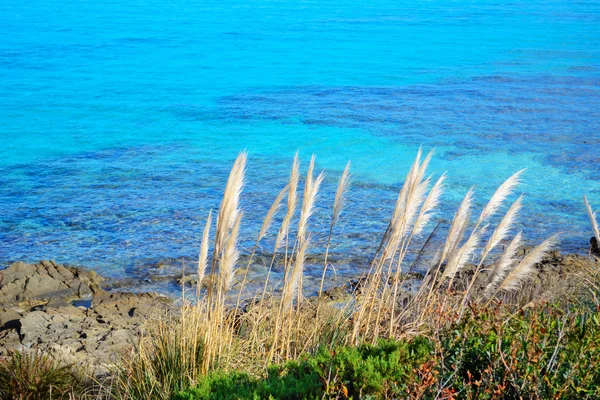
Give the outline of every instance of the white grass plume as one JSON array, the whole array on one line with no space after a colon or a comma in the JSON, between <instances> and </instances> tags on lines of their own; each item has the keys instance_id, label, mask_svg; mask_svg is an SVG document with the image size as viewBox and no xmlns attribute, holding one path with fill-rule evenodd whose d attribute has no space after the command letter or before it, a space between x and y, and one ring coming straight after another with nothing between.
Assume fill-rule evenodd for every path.
<instances>
[{"instance_id":1,"label":"white grass plume","mask_svg":"<svg viewBox=\"0 0 600 400\"><path fill-rule=\"evenodd\" d=\"M289 276L287 285L285 285L283 294L282 295L282 300L285 308L290 308L293 302L294 295L300 294L302 290L301 285L301 279L303 274L306 255L306 253L310 239L305 237L299 246L294 263L293 267Z\"/></svg>"},{"instance_id":2,"label":"white grass plume","mask_svg":"<svg viewBox=\"0 0 600 400\"><path fill-rule=\"evenodd\" d=\"M460 205L454 217L442 252L439 261L441 264L452 254L464 236L465 229L471 212L474 192L473 188L470 188Z\"/></svg>"},{"instance_id":3,"label":"white grass plume","mask_svg":"<svg viewBox=\"0 0 600 400\"><path fill-rule=\"evenodd\" d=\"M498 289L501 291L511 291L519 289L522 285L526 278L528 278L534 270L534 265L540 262L550 249L552 249L558 242L558 234L547 239L535 248L526 256L521 261L506 277Z\"/></svg>"},{"instance_id":4,"label":"white grass plume","mask_svg":"<svg viewBox=\"0 0 600 400\"><path fill-rule=\"evenodd\" d=\"M414 229L414 235L418 235L424 228L430 220L433 214L432 211L439 205L439 201L441 196L443 192L443 185L446 178L444 173L436 182L432 188L424 201L418 216L415 222Z\"/></svg>"},{"instance_id":5,"label":"white grass plume","mask_svg":"<svg viewBox=\"0 0 600 400\"><path fill-rule=\"evenodd\" d=\"M479 244L481 237L485 231L485 227L472 233L465 243L451 254L441 279L449 278L453 280L456 273L460 271L473 256Z\"/></svg>"},{"instance_id":6,"label":"white grass plume","mask_svg":"<svg viewBox=\"0 0 600 400\"><path fill-rule=\"evenodd\" d=\"M592 208L589 203L586 196L584 196L584 200L589 218L597 241L600 246L600 231L596 217L596 213L594 212L593 212Z\"/></svg>"},{"instance_id":7,"label":"white grass plume","mask_svg":"<svg viewBox=\"0 0 600 400\"><path fill-rule=\"evenodd\" d=\"M526 170L522 169L510 177L501 185L498 188L492 196L486 206L483 210L478 220L476 225L480 224L496 213L499 208L508 196L512 193L514 189L520 182L520 178L521 174Z\"/></svg>"},{"instance_id":8,"label":"white grass plume","mask_svg":"<svg viewBox=\"0 0 600 400\"><path fill-rule=\"evenodd\" d=\"M430 152L423 162L423 164L420 163L422 152L420 148L414 162L411 167L399 194L390 225L390 231L387 243L384 249L385 258L392 257L402 241L410 231L410 227L416 222L417 213L424 202L426 193L430 183L430 178L423 181L423 177L430 160L433 152Z\"/></svg>"},{"instance_id":9,"label":"white grass plume","mask_svg":"<svg viewBox=\"0 0 600 400\"><path fill-rule=\"evenodd\" d=\"M247 156L246 151L240 153L234 163L228 179L217 217L217 222L214 253L214 259L218 258L223 250L228 233L232 229L239 214L239 200L244 184L244 179Z\"/></svg>"},{"instance_id":10,"label":"white grass plume","mask_svg":"<svg viewBox=\"0 0 600 400\"><path fill-rule=\"evenodd\" d=\"M500 257L494 268L490 274L491 279L489 284L486 287L484 291L484 297L488 297L494 294L498 286L504 279L512 266L516 260L517 253L522 244L522 233L518 232L509 244L502 255Z\"/></svg>"},{"instance_id":11,"label":"white grass plume","mask_svg":"<svg viewBox=\"0 0 600 400\"><path fill-rule=\"evenodd\" d=\"M208 264L209 237L210 232L210 228L212 221L212 209L208 215L205 226L203 232L199 255L198 262L197 295L199 297L202 285Z\"/></svg>"},{"instance_id":12,"label":"white grass plume","mask_svg":"<svg viewBox=\"0 0 600 400\"><path fill-rule=\"evenodd\" d=\"M345 200L345 195L348 189L350 182L351 176L349 172L351 164L349 160L339 180L334 202L332 220L330 225L335 225L337 222L344 206Z\"/></svg>"},{"instance_id":13,"label":"white grass plume","mask_svg":"<svg viewBox=\"0 0 600 400\"><path fill-rule=\"evenodd\" d=\"M509 231L517 218L518 214L522 207L523 196L520 196L512 205L507 212L490 237L483 251L483 258L496 247L501 241L505 239Z\"/></svg>"},{"instance_id":14,"label":"white grass plume","mask_svg":"<svg viewBox=\"0 0 600 400\"><path fill-rule=\"evenodd\" d=\"M419 167L417 172L416 174L415 181L420 183L423 179L425 175L427 169L432 158L434 153L434 149L432 149L427 155Z\"/></svg>"},{"instance_id":15,"label":"white grass plume","mask_svg":"<svg viewBox=\"0 0 600 400\"><path fill-rule=\"evenodd\" d=\"M297 201L297 193L299 178L299 162L298 153L296 153L294 158L290 175L288 192L287 209L286 214L283 220L276 238L275 249L276 250L283 246L285 239L289 231L290 224L296 209Z\"/></svg>"},{"instance_id":16,"label":"white grass plume","mask_svg":"<svg viewBox=\"0 0 600 400\"><path fill-rule=\"evenodd\" d=\"M306 179L303 197L302 207L300 217L298 224L298 239L300 243L306 238L306 236L308 221L314 210L314 206L318 191L324 177L324 173L320 173L316 179L313 179L313 174L315 157L313 156L310 163Z\"/></svg>"},{"instance_id":17,"label":"white grass plume","mask_svg":"<svg viewBox=\"0 0 600 400\"><path fill-rule=\"evenodd\" d=\"M239 212L233 227L229 236L227 239L220 266L220 273L223 292L227 292L231 286L233 279L233 270L239 258L240 253L237 247L240 225L243 213Z\"/></svg>"},{"instance_id":18,"label":"white grass plume","mask_svg":"<svg viewBox=\"0 0 600 400\"><path fill-rule=\"evenodd\" d=\"M410 190L414 183L417 178L420 166L420 159L422 154L422 150L420 147L412 165L407 175L404 183L400 191L396 202L394 211L392 217L391 224L394 225L394 223L400 220L402 214L404 213L408 195Z\"/></svg>"},{"instance_id":19,"label":"white grass plume","mask_svg":"<svg viewBox=\"0 0 600 400\"><path fill-rule=\"evenodd\" d=\"M257 241L260 241L266 234L271 225L272 225L273 219L275 215L279 209L281 205L283 198L287 192L289 187L289 183L281 190L271 206L264 220L259 233Z\"/></svg>"}]
</instances>

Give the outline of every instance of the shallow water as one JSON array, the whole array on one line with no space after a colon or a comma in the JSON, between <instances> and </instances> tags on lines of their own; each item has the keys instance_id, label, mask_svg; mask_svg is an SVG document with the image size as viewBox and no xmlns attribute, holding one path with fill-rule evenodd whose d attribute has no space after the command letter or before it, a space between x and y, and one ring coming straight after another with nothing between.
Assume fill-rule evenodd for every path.
<instances>
[{"instance_id":1,"label":"shallow water","mask_svg":"<svg viewBox=\"0 0 600 400\"><path fill-rule=\"evenodd\" d=\"M503 180L521 168L527 168L521 191L527 195L521 227L532 244L555 232L564 232L562 249L583 252L591 235L582 201L583 193L600 209L600 3L593 1L474 2L310 1L155 1L107 2L30 0L0 2L0 243L0 264L49 258L61 262L87 266L114 277L135 276L162 261L194 258L207 210L217 207L230 165L240 149L249 150L248 183L242 200L246 215L244 247L249 248L270 203L285 182L294 152L299 149L304 170L312 153L317 154L317 167L328 173L313 227L314 253L321 254L336 181L347 160L352 159L354 179L347 206L336 235L332 254L348 276L356 272L372 254L386 225L398 189L419 146L437 151L431 170L437 174L448 171L448 185L441 217L446 220L470 186L475 184L480 207Z\"/></svg>"}]
</instances>

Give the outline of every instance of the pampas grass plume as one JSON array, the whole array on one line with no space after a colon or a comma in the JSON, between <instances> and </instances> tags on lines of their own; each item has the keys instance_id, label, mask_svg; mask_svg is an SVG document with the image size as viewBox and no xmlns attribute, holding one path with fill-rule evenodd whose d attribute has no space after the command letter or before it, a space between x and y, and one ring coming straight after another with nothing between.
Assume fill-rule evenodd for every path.
<instances>
[{"instance_id":1,"label":"pampas grass plume","mask_svg":"<svg viewBox=\"0 0 600 400\"><path fill-rule=\"evenodd\" d=\"M344 206L345 199L345 195L348 189L350 182L351 177L349 172L350 170L351 163L349 160L339 180L334 202L333 210L333 214L331 224L335 225L337 222Z\"/></svg>"},{"instance_id":2,"label":"pampas grass plume","mask_svg":"<svg viewBox=\"0 0 600 400\"><path fill-rule=\"evenodd\" d=\"M197 294L198 298L199 297L203 281L208 263L208 256L209 238L210 228L212 221L212 209L208 215L205 226L203 232L200 250L198 262Z\"/></svg>"},{"instance_id":3,"label":"pampas grass plume","mask_svg":"<svg viewBox=\"0 0 600 400\"><path fill-rule=\"evenodd\" d=\"M501 291L512 291L520 288L527 277L529 277L534 270L534 265L540 262L550 249L552 249L558 242L558 234L547 239L531 251L506 277L498 289Z\"/></svg>"},{"instance_id":4,"label":"pampas grass plume","mask_svg":"<svg viewBox=\"0 0 600 400\"><path fill-rule=\"evenodd\" d=\"M477 226L483 222L496 213L499 208L508 196L513 192L515 187L520 183L520 178L521 174L526 170L522 169L510 177L500 186L498 188L492 196L486 206L483 210L477 222Z\"/></svg>"}]
</instances>

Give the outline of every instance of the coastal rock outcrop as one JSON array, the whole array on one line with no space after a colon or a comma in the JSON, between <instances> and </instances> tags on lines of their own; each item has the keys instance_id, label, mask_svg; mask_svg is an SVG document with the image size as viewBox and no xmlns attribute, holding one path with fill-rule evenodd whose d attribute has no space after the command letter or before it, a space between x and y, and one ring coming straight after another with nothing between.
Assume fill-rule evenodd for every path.
<instances>
[{"instance_id":1,"label":"coastal rock outcrop","mask_svg":"<svg viewBox=\"0 0 600 400\"><path fill-rule=\"evenodd\" d=\"M63 266L50 261L44 261L37 264L14 263L0 273L0 355L14 350L27 351L43 351L64 362L82 367L97 376L107 373L110 367L122 353L133 348L138 338L144 332L145 322L173 308L170 298L154 293L109 292L102 290L99 285L103 279L96 274L76 268Z\"/></svg>"},{"instance_id":2,"label":"coastal rock outcrop","mask_svg":"<svg viewBox=\"0 0 600 400\"><path fill-rule=\"evenodd\" d=\"M56 298L74 299L90 295L100 290L99 284L103 281L94 271L86 271L76 268L63 266L51 261L42 261L36 264L28 264L21 262L14 263L4 270L0 271L0 304L36 304Z\"/></svg>"}]
</instances>

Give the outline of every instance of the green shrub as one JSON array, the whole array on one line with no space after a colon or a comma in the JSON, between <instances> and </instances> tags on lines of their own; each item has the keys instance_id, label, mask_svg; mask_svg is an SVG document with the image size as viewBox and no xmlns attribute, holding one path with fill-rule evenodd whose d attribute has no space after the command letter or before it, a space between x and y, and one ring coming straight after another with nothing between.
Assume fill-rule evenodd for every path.
<instances>
[{"instance_id":1,"label":"green shrub","mask_svg":"<svg viewBox=\"0 0 600 400\"><path fill-rule=\"evenodd\" d=\"M176 396L176 400L235 399L261 399L266 398L295 400L339 397L346 398L395 398L406 395L410 386L419 377L414 371L431 358L433 347L427 339L419 338L410 342L381 340L377 345L363 345L359 347L340 347L330 351L323 349L314 356L305 357L301 362L289 362L279 366L271 366L263 379L253 378L244 373L234 372L228 374L216 373L205 377L196 387Z\"/></svg>"},{"instance_id":2,"label":"green shrub","mask_svg":"<svg viewBox=\"0 0 600 400\"><path fill-rule=\"evenodd\" d=\"M496 315L489 311L476 315L470 315L450 331L442 335L440 343L443 361L438 367L442 380L448 379L452 393L461 393L460 398L498 398L509 399L532 398L600 398L600 321L598 313L570 307L562 309L555 305L528 311L507 320L506 316Z\"/></svg>"},{"instance_id":3,"label":"green shrub","mask_svg":"<svg viewBox=\"0 0 600 400\"><path fill-rule=\"evenodd\" d=\"M424 338L420 337L410 341L402 341L380 340L377 345L364 344L358 347L341 347L329 352L322 351L310 360L319 372L320 377L326 385L325 389L328 395L357 398L395 398L405 396L417 377L416 371L432 357L433 347L431 342Z\"/></svg>"}]
</instances>

